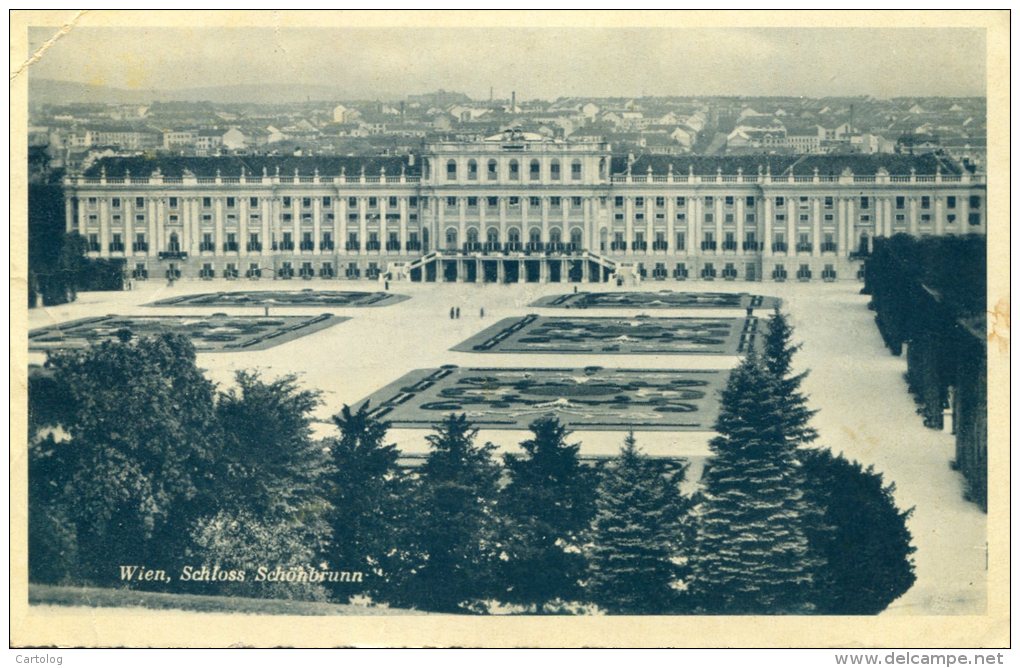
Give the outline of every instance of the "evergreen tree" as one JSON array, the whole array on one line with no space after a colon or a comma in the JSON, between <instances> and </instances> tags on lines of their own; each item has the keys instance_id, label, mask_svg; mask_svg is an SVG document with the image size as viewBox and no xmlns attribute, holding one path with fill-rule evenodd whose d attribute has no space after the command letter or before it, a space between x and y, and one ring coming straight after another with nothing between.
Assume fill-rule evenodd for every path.
<instances>
[{"instance_id":1,"label":"evergreen tree","mask_svg":"<svg viewBox=\"0 0 1020 668\"><path fill-rule=\"evenodd\" d=\"M398 466L399 453L395 445L384 443L390 423L371 418L367 401L356 412L346 405L332 418L340 432L339 438L329 441L329 449L332 465L330 485L332 540L325 557L334 568L367 572L365 590L377 598L385 598L389 581L394 571L402 568L406 557L404 547L407 526L405 509L410 491L408 480ZM351 595L350 584L344 583L338 595Z\"/></svg>"},{"instance_id":2,"label":"evergreen tree","mask_svg":"<svg viewBox=\"0 0 1020 668\"><path fill-rule=\"evenodd\" d=\"M779 383L753 351L732 372L721 398L720 414L714 430L719 434L710 441L711 453L703 478L703 500L698 509L698 530L693 586L699 604L709 613L766 614L810 612L813 581L819 565L806 537L814 512L805 497L803 475L792 440L786 434L785 402L779 397Z\"/></svg>"},{"instance_id":3,"label":"evergreen tree","mask_svg":"<svg viewBox=\"0 0 1020 668\"><path fill-rule=\"evenodd\" d=\"M824 519L833 530L819 536L816 548L826 559L825 577L818 588L815 604L819 612L827 614L877 614L908 590L915 581L911 535L906 524L913 510L900 511L894 501L895 484L885 485L882 476L869 466L866 470L857 462L852 462L825 450L804 450L800 454L808 484L806 490L808 500L824 510Z\"/></svg>"},{"instance_id":4,"label":"evergreen tree","mask_svg":"<svg viewBox=\"0 0 1020 668\"><path fill-rule=\"evenodd\" d=\"M680 566L687 541L683 520L689 509L689 501L681 494L679 486L685 476L687 465L674 461L644 457L638 449L633 434L629 434L618 457L606 468L598 488L597 511L592 524L591 542L588 547L589 573L587 584L590 599L602 608L616 614L664 614L676 611L679 601L677 585L684 574Z\"/></svg>"},{"instance_id":5,"label":"evergreen tree","mask_svg":"<svg viewBox=\"0 0 1020 668\"><path fill-rule=\"evenodd\" d=\"M525 455L505 454L504 461L508 481L499 498L500 515L504 523L503 548L505 555L500 582L506 589L502 597L509 602L537 605L556 599L575 600L580 593L579 584L586 568L580 548L594 512L596 479L592 470L578 460L579 444L567 444L568 430L555 418L542 418L529 425L534 436L520 444Z\"/></svg>"},{"instance_id":6,"label":"evergreen tree","mask_svg":"<svg viewBox=\"0 0 1020 668\"><path fill-rule=\"evenodd\" d=\"M793 330L777 305L773 314L769 319L762 355L765 366L778 382L777 390L785 423L784 430L789 441L795 445L803 445L813 442L817 437L817 431L808 424L812 416L818 411L808 410L806 398L799 388L808 372L792 375L793 363L793 355L802 347L792 343Z\"/></svg>"},{"instance_id":7,"label":"evergreen tree","mask_svg":"<svg viewBox=\"0 0 1020 668\"><path fill-rule=\"evenodd\" d=\"M490 443L479 446L474 443L477 433L464 416L451 414L438 424L427 438L431 451L420 469L415 496L413 541L419 562L417 566L402 573L400 596L403 603L431 610L446 612L462 611L465 603L490 597L493 592L496 528L495 506L501 471L491 456L496 447Z\"/></svg>"},{"instance_id":8,"label":"evergreen tree","mask_svg":"<svg viewBox=\"0 0 1020 668\"><path fill-rule=\"evenodd\" d=\"M30 486L40 490L33 498L48 500L47 517L67 519L73 529L78 561L73 578L100 584L119 582L118 564L159 564L173 570L186 555L192 524L217 504L215 467L221 443L215 412L213 386L197 367L194 347L186 338L176 335L162 335L125 342L106 342L81 350L52 353L46 364L52 383L50 391L29 398L36 429L55 428L62 436L59 441L49 438L32 468ZM60 407L38 405L57 395L67 404Z\"/></svg>"}]
</instances>

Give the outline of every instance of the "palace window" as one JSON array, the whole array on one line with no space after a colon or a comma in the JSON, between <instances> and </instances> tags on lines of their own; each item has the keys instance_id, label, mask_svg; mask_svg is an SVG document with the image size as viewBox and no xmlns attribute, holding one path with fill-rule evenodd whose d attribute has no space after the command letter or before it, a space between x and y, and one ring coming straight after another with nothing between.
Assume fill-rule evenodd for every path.
<instances>
[{"instance_id":1,"label":"palace window","mask_svg":"<svg viewBox=\"0 0 1020 668\"><path fill-rule=\"evenodd\" d=\"M478 198L473 196L467 198L467 206L471 208L477 208L478 204Z\"/></svg>"},{"instance_id":2,"label":"palace window","mask_svg":"<svg viewBox=\"0 0 1020 668\"><path fill-rule=\"evenodd\" d=\"M356 197L348 197L348 206L352 208L356 208L358 206L358 202Z\"/></svg>"},{"instance_id":3,"label":"palace window","mask_svg":"<svg viewBox=\"0 0 1020 668\"><path fill-rule=\"evenodd\" d=\"M529 169L529 177L531 181L539 180L541 171L540 162L536 159L530 160Z\"/></svg>"},{"instance_id":4,"label":"palace window","mask_svg":"<svg viewBox=\"0 0 1020 668\"><path fill-rule=\"evenodd\" d=\"M144 208L145 204L145 198L143 197L136 197L135 200L135 207L138 208Z\"/></svg>"},{"instance_id":5,"label":"palace window","mask_svg":"<svg viewBox=\"0 0 1020 668\"><path fill-rule=\"evenodd\" d=\"M777 196L775 199L775 205L778 209L779 208L785 207L785 197L781 196Z\"/></svg>"},{"instance_id":6,"label":"palace window","mask_svg":"<svg viewBox=\"0 0 1020 668\"><path fill-rule=\"evenodd\" d=\"M724 201L725 206L729 207L734 205L734 197L732 196L725 196Z\"/></svg>"},{"instance_id":7,"label":"palace window","mask_svg":"<svg viewBox=\"0 0 1020 668\"><path fill-rule=\"evenodd\" d=\"M226 200L226 207L229 208L234 208L236 205L236 198L234 197L227 197Z\"/></svg>"},{"instance_id":8,"label":"palace window","mask_svg":"<svg viewBox=\"0 0 1020 668\"><path fill-rule=\"evenodd\" d=\"M202 200L202 207L207 209L212 207L212 198L210 197L203 197Z\"/></svg>"},{"instance_id":9,"label":"palace window","mask_svg":"<svg viewBox=\"0 0 1020 668\"><path fill-rule=\"evenodd\" d=\"M947 196L946 201L946 205L948 209L955 209L957 200L956 196Z\"/></svg>"},{"instance_id":10,"label":"palace window","mask_svg":"<svg viewBox=\"0 0 1020 668\"><path fill-rule=\"evenodd\" d=\"M477 163L474 159L468 160L467 171L467 178L470 180L478 180L478 170Z\"/></svg>"},{"instance_id":11,"label":"palace window","mask_svg":"<svg viewBox=\"0 0 1020 668\"><path fill-rule=\"evenodd\" d=\"M561 178L560 167L560 161L553 159L550 164L550 179L558 182Z\"/></svg>"},{"instance_id":12,"label":"palace window","mask_svg":"<svg viewBox=\"0 0 1020 668\"><path fill-rule=\"evenodd\" d=\"M676 202L675 200L676 207L681 208L685 208L686 204L686 198L684 197L676 197Z\"/></svg>"},{"instance_id":13,"label":"palace window","mask_svg":"<svg viewBox=\"0 0 1020 668\"><path fill-rule=\"evenodd\" d=\"M491 181L497 180L498 176L498 164L496 160L490 159L487 164L487 179Z\"/></svg>"},{"instance_id":14,"label":"palace window","mask_svg":"<svg viewBox=\"0 0 1020 668\"><path fill-rule=\"evenodd\" d=\"M895 209L901 210L905 208L905 196L896 196L895 199Z\"/></svg>"},{"instance_id":15,"label":"palace window","mask_svg":"<svg viewBox=\"0 0 1020 668\"><path fill-rule=\"evenodd\" d=\"M870 203L870 198L866 196L860 197L859 208L863 210L869 209Z\"/></svg>"},{"instance_id":16,"label":"palace window","mask_svg":"<svg viewBox=\"0 0 1020 668\"><path fill-rule=\"evenodd\" d=\"M456 161L451 159L447 163L447 180L456 180L457 176L457 165Z\"/></svg>"},{"instance_id":17,"label":"palace window","mask_svg":"<svg viewBox=\"0 0 1020 668\"><path fill-rule=\"evenodd\" d=\"M121 206L121 199L116 197L111 199L111 207L114 209L119 209ZM177 198L171 198L171 200L175 200Z\"/></svg>"},{"instance_id":18,"label":"palace window","mask_svg":"<svg viewBox=\"0 0 1020 668\"><path fill-rule=\"evenodd\" d=\"M709 207L714 206L714 197L712 196L706 196L704 199L704 205L705 207Z\"/></svg>"},{"instance_id":19,"label":"palace window","mask_svg":"<svg viewBox=\"0 0 1020 668\"><path fill-rule=\"evenodd\" d=\"M755 196L747 196L745 202L746 206L750 207L754 207L756 203L756 199Z\"/></svg>"},{"instance_id":20,"label":"palace window","mask_svg":"<svg viewBox=\"0 0 1020 668\"><path fill-rule=\"evenodd\" d=\"M329 196L323 196L322 199L322 207L326 209L331 208L332 204L332 198Z\"/></svg>"},{"instance_id":21,"label":"palace window","mask_svg":"<svg viewBox=\"0 0 1020 668\"><path fill-rule=\"evenodd\" d=\"M509 163L508 167L509 169L509 180L513 181L517 181L520 177L520 173L519 164L516 159L512 159Z\"/></svg>"},{"instance_id":22,"label":"palace window","mask_svg":"<svg viewBox=\"0 0 1020 668\"><path fill-rule=\"evenodd\" d=\"M824 199L824 206L827 210L833 208L834 204L834 200L832 196L825 196Z\"/></svg>"},{"instance_id":23,"label":"palace window","mask_svg":"<svg viewBox=\"0 0 1020 668\"><path fill-rule=\"evenodd\" d=\"M574 160L571 165L571 178L576 181L581 180L582 176L582 166L580 160Z\"/></svg>"},{"instance_id":24,"label":"palace window","mask_svg":"<svg viewBox=\"0 0 1020 668\"><path fill-rule=\"evenodd\" d=\"M979 209L981 206L981 196L972 195L969 199L969 207L972 209Z\"/></svg>"},{"instance_id":25,"label":"palace window","mask_svg":"<svg viewBox=\"0 0 1020 668\"><path fill-rule=\"evenodd\" d=\"M644 207L645 203L644 197L636 197L635 200L635 206L641 208L639 207Z\"/></svg>"},{"instance_id":26,"label":"palace window","mask_svg":"<svg viewBox=\"0 0 1020 668\"><path fill-rule=\"evenodd\" d=\"M541 202L539 197L530 197L529 200L529 206L537 208L541 206Z\"/></svg>"},{"instance_id":27,"label":"palace window","mask_svg":"<svg viewBox=\"0 0 1020 668\"><path fill-rule=\"evenodd\" d=\"M572 206L572 207L577 208L581 208L582 206L582 198L576 196L571 198Z\"/></svg>"},{"instance_id":28,"label":"palace window","mask_svg":"<svg viewBox=\"0 0 1020 668\"><path fill-rule=\"evenodd\" d=\"M498 207L498 197L490 196L487 199L487 206L490 208L494 208Z\"/></svg>"},{"instance_id":29,"label":"palace window","mask_svg":"<svg viewBox=\"0 0 1020 668\"><path fill-rule=\"evenodd\" d=\"M921 208L924 209L929 209L931 204L929 196L922 196L921 199Z\"/></svg>"}]
</instances>

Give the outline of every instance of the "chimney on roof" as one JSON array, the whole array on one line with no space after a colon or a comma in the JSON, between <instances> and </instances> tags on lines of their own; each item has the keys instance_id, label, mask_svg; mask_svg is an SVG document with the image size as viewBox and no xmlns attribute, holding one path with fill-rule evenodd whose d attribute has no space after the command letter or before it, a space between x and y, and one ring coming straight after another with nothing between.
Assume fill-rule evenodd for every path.
<instances>
[{"instance_id":1,"label":"chimney on roof","mask_svg":"<svg viewBox=\"0 0 1020 668\"><path fill-rule=\"evenodd\" d=\"M510 113L516 113L516 92L512 91L511 105L510 109Z\"/></svg>"}]
</instances>

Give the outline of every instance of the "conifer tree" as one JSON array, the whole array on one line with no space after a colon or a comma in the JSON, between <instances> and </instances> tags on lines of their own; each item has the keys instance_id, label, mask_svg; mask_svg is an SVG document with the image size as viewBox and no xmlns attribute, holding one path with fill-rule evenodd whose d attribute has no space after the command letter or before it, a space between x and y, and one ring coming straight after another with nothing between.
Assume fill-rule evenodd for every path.
<instances>
[{"instance_id":1,"label":"conifer tree","mask_svg":"<svg viewBox=\"0 0 1020 668\"><path fill-rule=\"evenodd\" d=\"M676 611L679 602L678 585L684 573L678 563L682 562L686 545L683 520L689 509L688 499L682 495L679 486L686 474L687 464L643 456L638 449L633 434L629 434L618 457L606 468L598 489L597 510L592 526L591 542L588 547L589 571L587 586L590 600L610 612L621 614L666 614Z\"/></svg>"},{"instance_id":2,"label":"conifer tree","mask_svg":"<svg viewBox=\"0 0 1020 668\"><path fill-rule=\"evenodd\" d=\"M525 455L505 454L504 461L508 481L499 498L500 516L503 522L502 550L505 554L500 581L505 590L501 597L510 602L539 605L555 599L574 600L580 595L579 582L584 575L585 563L580 548L594 512L596 478L592 469L582 464L578 458L579 444L567 444L568 430L555 418L542 418L529 425L534 436L520 444Z\"/></svg>"},{"instance_id":3,"label":"conifer tree","mask_svg":"<svg viewBox=\"0 0 1020 668\"><path fill-rule=\"evenodd\" d=\"M817 588L815 603L818 612L826 614L877 614L908 590L915 581L911 535L906 524L913 510L900 511L894 501L895 484L885 485L882 476L871 467L865 469L857 462L851 462L826 450L804 450L800 455L804 465L807 498L824 511L824 519L833 530L818 536L816 549L826 558L825 577Z\"/></svg>"},{"instance_id":4,"label":"conifer tree","mask_svg":"<svg viewBox=\"0 0 1020 668\"><path fill-rule=\"evenodd\" d=\"M330 518L332 541L325 555L327 562L337 569L368 572L364 589L377 598L385 598L393 572L403 567L407 527L406 508L410 488L409 481L398 466L399 453L396 445L384 443L390 423L371 418L367 402L353 412L346 404L333 420L340 432L340 437L327 442L332 466L328 488L333 507ZM356 593L345 582L336 593L341 597Z\"/></svg>"},{"instance_id":5,"label":"conifer tree","mask_svg":"<svg viewBox=\"0 0 1020 668\"><path fill-rule=\"evenodd\" d=\"M778 305L769 319L762 357L765 366L778 382L777 390L785 423L784 430L788 439L795 445L804 445L813 442L817 437L817 431L808 424L811 418L817 411L810 410L807 406L807 400L799 388L808 372L792 375L793 363L793 355L802 347L792 343L793 330Z\"/></svg>"},{"instance_id":6,"label":"conifer tree","mask_svg":"<svg viewBox=\"0 0 1020 668\"><path fill-rule=\"evenodd\" d=\"M501 470L491 456L496 447L490 443L475 445L477 431L463 415L449 414L427 438L431 451L419 471L415 500L412 537L418 564L401 573L400 602L429 610L448 612L462 611L466 603L490 597L493 591L495 561L496 518L495 507Z\"/></svg>"},{"instance_id":7,"label":"conifer tree","mask_svg":"<svg viewBox=\"0 0 1020 668\"><path fill-rule=\"evenodd\" d=\"M779 397L778 382L753 351L732 371L721 398L720 414L716 424L717 436L710 441L711 453L703 478L703 500L698 509L698 531L692 588L704 612L738 614L773 614L809 612L813 583L819 565L806 536L814 512L804 497L804 479L792 440L786 436L785 402Z\"/></svg>"}]
</instances>

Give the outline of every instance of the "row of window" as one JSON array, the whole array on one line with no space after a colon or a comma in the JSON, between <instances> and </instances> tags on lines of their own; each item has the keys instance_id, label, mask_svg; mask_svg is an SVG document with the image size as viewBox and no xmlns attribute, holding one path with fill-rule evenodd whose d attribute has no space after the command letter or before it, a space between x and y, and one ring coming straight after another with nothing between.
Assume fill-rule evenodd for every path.
<instances>
[{"instance_id":1,"label":"row of window","mask_svg":"<svg viewBox=\"0 0 1020 668\"><path fill-rule=\"evenodd\" d=\"M302 209L312 209L314 205L311 197L294 198L289 196L283 196L280 201L284 209L294 208L298 203ZM399 206L399 198L394 196L381 198L372 196L366 198L368 208L378 208L380 200L384 200L391 209ZM225 207L229 209L237 208L241 198L229 196L223 199ZM173 209L180 208L181 198L175 196L167 197L168 208ZM330 195L319 198L322 208L330 210L333 206L333 199ZM212 209L214 205L214 197L201 197L201 207L205 209ZM114 197L109 200L112 209L121 209L124 201L119 197ZM250 208L259 208L261 198L253 196L248 198L248 204ZM146 204L146 197L135 197L135 208L144 208ZM91 208L97 208L99 199L96 197L87 197L87 205ZM417 208L419 199L416 195L408 198L408 203L411 208ZM358 197L348 197L348 206L358 207Z\"/></svg>"},{"instance_id":2,"label":"row of window","mask_svg":"<svg viewBox=\"0 0 1020 668\"><path fill-rule=\"evenodd\" d=\"M542 180L542 169L541 162L537 159L532 159L528 164L528 179L534 181ZM520 180L521 165L515 158L507 163L506 179L512 181ZM479 166L477 160L469 159L466 164L465 176L467 180L473 181L479 180ZM499 179L499 165L497 160L491 158L486 164L486 180L495 181ZM559 181L563 178L561 164L558 159L552 159L549 163L549 179L553 181ZM448 181L457 181L460 168L457 160L449 159L446 164L446 177ZM583 172L581 160L573 160L570 164L570 180L581 181Z\"/></svg>"},{"instance_id":3,"label":"row of window","mask_svg":"<svg viewBox=\"0 0 1020 668\"><path fill-rule=\"evenodd\" d=\"M664 208L666 204L666 198L662 196L647 198L639 196L633 198L633 205L638 208L645 207L647 203L654 203L655 208ZM860 209L870 209L876 197L860 196L858 202ZM791 205L796 204L799 208L808 209L811 203L811 198L807 196L799 196ZM783 196L775 196L774 201L775 208L786 208L790 198ZM981 196L972 194L969 198L969 208L974 209L979 209L981 205ZM821 198L823 208L832 210L835 206L835 199L832 195ZM896 209L906 209L907 196L895 196L894 203ZM920 196L920 209L932 209L932 198L928 196ZM725 207L734 207L737 199L733 196L725 196L720 199ZM946 196L946 208L954 210L957 206L957 196ZM622 196L614 196L614 207L623 209L626 205L626 198ZM716 205L715 196L705 196L702 198L704 207L709 208ZM688 197L680 196L675 198L676 208L686 208ZM756 196L746 196L743 203L748 207L755 207L757 200Z\"/></svg>"}]
</instances>

